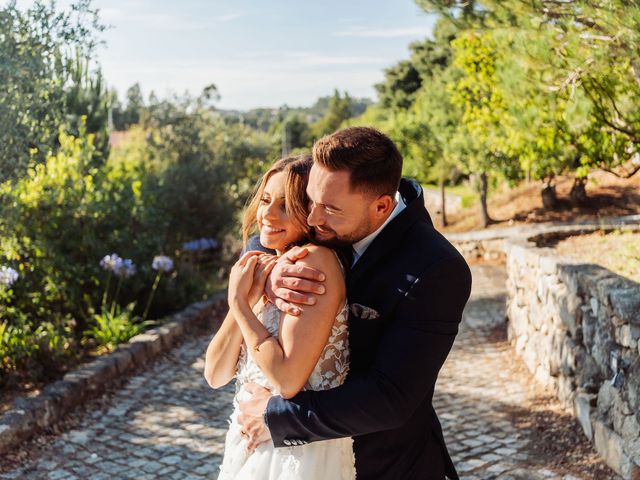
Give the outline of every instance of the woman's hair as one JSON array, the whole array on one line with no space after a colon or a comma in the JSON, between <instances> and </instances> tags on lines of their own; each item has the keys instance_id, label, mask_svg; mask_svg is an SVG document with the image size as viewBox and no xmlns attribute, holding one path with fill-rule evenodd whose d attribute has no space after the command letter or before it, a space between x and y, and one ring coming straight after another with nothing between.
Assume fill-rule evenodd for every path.
<instances>
[{"instance_id":1,"label":"woman's hair","mask_svg":"<svg viewBox=\"0 0 640 480\"><path fill-rule=\"evenodd\" d=\"M306 192L309 174L312 164L312 156L307 154L283 158L277 161L263 176L258 182L253 194L248 202L244 213L242 227L243 241L245 245L257 222L256 215L267 182L275 173L284 172L286 176L285 185L285 209L290 221L303 232L305 238L309 237L310 228L307 224L308 208L308 198Z\"/></svg>"}]
</instances>

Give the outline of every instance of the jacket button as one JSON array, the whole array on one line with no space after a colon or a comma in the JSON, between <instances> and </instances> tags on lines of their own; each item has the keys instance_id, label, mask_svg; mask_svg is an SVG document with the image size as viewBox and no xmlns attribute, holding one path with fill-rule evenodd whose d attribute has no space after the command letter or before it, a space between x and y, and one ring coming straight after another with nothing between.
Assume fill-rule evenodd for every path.
<instances>
[{"instance_id":1,"label":"jacket button","mask_svg":"<svg viewBox=\"0 0 640 480\"><path fill-rule=\"evenodd\" d=\"M286 439L283 441L284 445L289 446L293 445L292 444L291 441L290 441Z\"/></svg>"}]
</instances>

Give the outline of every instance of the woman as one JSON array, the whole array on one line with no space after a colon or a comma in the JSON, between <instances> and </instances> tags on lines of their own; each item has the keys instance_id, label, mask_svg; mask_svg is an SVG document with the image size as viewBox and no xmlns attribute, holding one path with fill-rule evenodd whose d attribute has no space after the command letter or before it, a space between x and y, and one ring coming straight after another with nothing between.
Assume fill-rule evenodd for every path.
<instances>
[{"instance_id":1,"label":"woman","mask_svg":"<svg viewBox=\"0 0 640 480\"><path fill-rule=\"evenodd\" d=\"M245 451L247 442L237 422L239 400L243 398L243 387L249 382L257 383L286 398L292 397L302 389L322 390L336 387L344 381L348 368L347 321L346 292L342 267L333 251L322 246L308 245L309 253L303 260L306 265L323 270L326 276L326 293L318 297L315 305L305 307L298 318L282 313L263 296L265 282L279 255L294 245L304 244L308 239L306 186L311 165L310 156L300 156L279 160L263 177L245 213L243 224L243 235L245 243L252 228L257 227L262 245L278 252L276 257L258 252L246 252L232 269L229 281L229 312L207 349L205 376L211 387L218 388L226 384L235 376L237 380L234 407L225 445L225 452L219 479L305 479L354 479L355 473L352 439L345 438L277 449L269 441L260 445L252 452Z\"/></svg>"}]
</instances>

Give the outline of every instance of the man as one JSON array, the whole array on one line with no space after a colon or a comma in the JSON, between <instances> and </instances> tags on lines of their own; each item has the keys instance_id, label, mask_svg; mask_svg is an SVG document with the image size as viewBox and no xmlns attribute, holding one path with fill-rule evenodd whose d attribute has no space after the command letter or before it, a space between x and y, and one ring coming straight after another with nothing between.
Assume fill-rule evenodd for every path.
<instances>
[{"instance_id":1,"label":"man","mask_svg":"<svg viewBox=\"0 0 640 480\"><path fill-rule=\"evenodd\" d=\"M241 424L249 436L249 448L271 437L276 448L339 437L353 436L358 479L457 479L432 402L437 375L452 346L471 287L470 271L462 256L433 226L424 204L421 188L417 183L401 178L402 159L392 140L372 128L351 127L316 141L307 192L310 202L308 222L313 228L316 242L331 246L350 258L346 281L350 312L349 320L350 372L343 386L324 391L303 391L288 401L256 386L251 400L242 404ZM314 300L308 292L321 292L322 288L312 279L322 277L318 273L294 266L293 261L305 252L295 250L288 255L292 263L280 265L272 273L272 285L279 308L291 312Z\"/></svg>"}]
</instances>

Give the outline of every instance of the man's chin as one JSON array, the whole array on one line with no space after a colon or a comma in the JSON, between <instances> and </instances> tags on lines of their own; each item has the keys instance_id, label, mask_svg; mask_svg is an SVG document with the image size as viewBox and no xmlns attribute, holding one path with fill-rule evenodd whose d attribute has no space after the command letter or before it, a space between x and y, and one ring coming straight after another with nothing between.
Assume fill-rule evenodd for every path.
<instances>
[{"instance_id":1,"label":"man's chin","mask_svg":"<svg viewBox=\"0 0 640 480\"><path fill-rule=\"evenodd\" d=\"M352 243L343 239L338 238L334 233L326 233L320 232L313 230L310 236L313 243L324 246L334 249L341 248L346 246L350 246Z\"/></svg>"}]
</instances>

